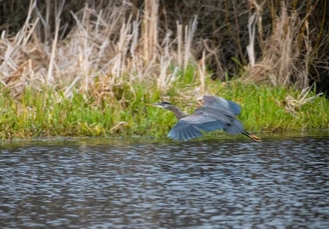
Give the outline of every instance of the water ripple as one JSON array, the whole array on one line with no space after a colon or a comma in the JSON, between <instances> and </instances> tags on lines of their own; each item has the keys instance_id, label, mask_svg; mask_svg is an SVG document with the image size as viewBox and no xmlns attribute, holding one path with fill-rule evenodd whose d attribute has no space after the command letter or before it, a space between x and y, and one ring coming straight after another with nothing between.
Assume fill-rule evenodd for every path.
<instances>
[{"instance_id":1,"label":"water ripple","mask_svg":"<svg viewBox=\"0 0 329 229\"><path fill-rule=\"evenodd\" d=\"M329 138L296 137L282 140L277 138L264 140L262 144L245 141L243 142L224 140L193 141L184 143L96 142L87 142L33 143L17 147L9 146L2 147L0 154L0 224L1 228L46 228L50 227L69 228L218 228L327 228L329 220L329 155L327 150L329 146Z\"/></svg>"}]
</instances>

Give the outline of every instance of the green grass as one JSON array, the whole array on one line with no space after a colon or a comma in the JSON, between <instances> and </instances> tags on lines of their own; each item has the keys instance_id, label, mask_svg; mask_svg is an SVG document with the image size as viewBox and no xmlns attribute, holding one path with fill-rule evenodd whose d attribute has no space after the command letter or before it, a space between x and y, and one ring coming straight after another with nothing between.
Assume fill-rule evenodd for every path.
<instances>
[{"instance_id":1,"label":"green grass","mask_svg":"<svg viewBox=\"0 0 329 229\"><path fill-rule=\"evenodd\" d=\"M165 92L158 90L155 83L145 82L138 82L122 85L120 90L116 90L112 95L97 97L92 94L82 94L76 91L72 98L65 98L62 92L58 92L45 88L41 91L34 92L27 88L21 97L14 100L4 88L0 88L0 139L27 139L57 136L71 136L75 137L88 136L102 136L129 137L133 136L158 137L164 137L176 121L174 115L168 111L145 105L160 100L164 97L169 98L170 102L178 106L188 113L192 112L196 107L196 98L192 92L198 84L197 80L192 78L192 73L188 70L189 78L179 80ZM301 92L296 90L277 87L259 86L249 83L244 83L237 81L232 81L223 83L208 79L206 83L207 94L214 94L239 103L242 107L242 114L238 117L248 131L257 132L276 132L296 130L319 129L327 129L329 124L329 102L323 97L317 98L302 106L294 112L287 112L283 102L288 95L297 99ZM315 96L311 91L306 97Z\"/></svg>"},{"instance_id":2,"label":"green grass","mask_svg":"<svg viewBox=\"0 0 329 229\"><path fill-rule=\"evenodd\" d=\"M242 107L242 112L239 118L244 124L247 129L258 132L259 131L266 131L271 132L312 129L317 128L319 129L329 128L329 101L324 97L318 97L300 107L295 109L295 112L286 110L284 101L287 96L297 99L301 93L300 91L279 87L258 86L253 84L245 84L238 82L234 82L224 89L220 87L215 94L220 95L225 98L238 102ZM308 98L316 95L311 92L307 96Z\"/></svg>"}]
</instances>

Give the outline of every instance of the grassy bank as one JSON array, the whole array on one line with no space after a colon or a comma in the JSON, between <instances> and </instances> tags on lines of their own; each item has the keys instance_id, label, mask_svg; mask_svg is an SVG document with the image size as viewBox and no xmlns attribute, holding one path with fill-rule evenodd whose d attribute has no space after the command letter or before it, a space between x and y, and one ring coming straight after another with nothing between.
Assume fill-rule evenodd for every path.
<instances>
[{"instance_id":1,"label":"grassy bank","mask_svg":"<svg viewBox=\"0 0 329 229\"><path fill-rule=\"evenodd\" d=\"M26 139L56 136L72 136L77 137L86 136L129 137L133 136L154 137L165 137L170 128L176 121L172 113L157 108L146 106L146 103L156 102L160 100L166 100L180 107L188 113L193 111L197 106L196 99L200 94L199 88L200 81L182 77L169 88L165 94L158 89L154 83L139 81L119 86L111 93L100 96L90 93L84 95L75 90L70 98L65 97L64 93L45 88L37 92L27 88L19 99L14 99L5 89L1 89L0 104L1 109L0 124L0 139ZM217 95L237 102L243 107L242 114L238 117L243 123L246 129L253 132L278 132L292 130L302 130L324 128L328 128L329 118L329 102L323 97L317 97L311 92L304 92L283 88L276 88L237 81L232 81L225 83L209 80L205 81L203 93ZM187 87L186 80L191 82Z\"/></svg>"}]
</instances>

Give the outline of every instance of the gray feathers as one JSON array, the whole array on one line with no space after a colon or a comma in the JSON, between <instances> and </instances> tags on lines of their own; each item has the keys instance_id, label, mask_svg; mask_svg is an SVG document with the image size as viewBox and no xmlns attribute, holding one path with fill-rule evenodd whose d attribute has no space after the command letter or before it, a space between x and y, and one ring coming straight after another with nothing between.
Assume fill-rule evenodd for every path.
<instances>
[{"instance_id":1,"label":"gray feathers","mask_svg":"<svg viewBox=\"0 0 329 229\"><path fill-rule=\"evenodd\" d=\"M211 96L204 96L204 106L197 109L191 114L181 118L171 130L168 135L168 137L174 140L183 141L202 136L202 131L208 132L222 129L230 134L238 134L244 131L244 129L240 121L235 118L235 115L241 113L241 109L239 105L233 102L224 99L219 97Z\"/></svg>"},{"instance_id":2,"label":"gray feathers","mask_svg":"<svg viewBox=\"0 0 329 229\"><path fill-rule=\"evenodd\" d=\"M223 107L223 108L228 110L234 115L239 115L241 112L241 108L237 103L227 100L223 98L209 95L204 95L203 97L204 105L202 106L207 107L212 107L216 108Z\"/></svg>"}]
</instances>

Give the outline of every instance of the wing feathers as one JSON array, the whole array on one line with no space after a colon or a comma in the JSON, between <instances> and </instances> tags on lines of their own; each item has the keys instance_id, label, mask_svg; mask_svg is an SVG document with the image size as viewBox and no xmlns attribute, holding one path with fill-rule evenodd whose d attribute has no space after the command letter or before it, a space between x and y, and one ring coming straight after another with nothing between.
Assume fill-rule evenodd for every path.
<instances>
[{"instance_id":1,"label":"wing feathers","mask_svg":"<svg viewBox=\"0 0 329 229\"><path fill-rule=\"evenodd\" d=\"M238 104L234 102L220 97L208 95L204 95L203 97L204 105L202 106L207 107L211 107L218 108L222 107L229 110L229 111L235 115L239 115L241 112L241 108Z\"/></svg>"},{"instance_id":2,"label":"wing feathers","mask_svg":"<svg viewBox=\"0 0 329 229\"><path fill-rule=\"evenodd\" d=\"M224 130L225 131L230 134L239 134L243 132L244 130L243 126L239 120L235 119L234 120L232 123L232 124L226 126L228 127L224 128Z\"/></svg>"},{"instance_id":3,"label":"wing feathers","mask_svg":"<svg viewBox=\"0 0 329 229\"><path fill-rule=\"evenodd\" d=\"M208 132L222 129L228 133L233 134L238 134L243 131L243 127L240 121L238 121L230 111L226 110L218 110L207 107L198 108L194 113L179 120L169 133L168 137L174 140L183 141L202 136L201 130Z\"/></svg>"},{"instance_id":4,"label":"wing feathers","mask_svg":"<svg viewBox=\"0 0 329 229\"><path fill-rule=\"evenodd\" d=\"M226 132L230 134L237 134L245 132L243 126L240 121L236 119L235 115L239 115L241 111L241 107L237 104L233 102L219 97L213 96L204 96L204 106L197 109L195 111L193 114L186 116L180 119L173 127L168 134L168 137L174 140L183 141L203 136L201 131L209 132L222 129Z\"/></svg>"},{"instance_id":5,"label":"wing feathers","mask_svg":"<svg viewBox=\"0 0 329 229\"><path fill-rule=\"evenodd\" d=\"M202 132L199 129L192 125L188 123L183 120L179 120L176 125L172 128L168 134L168 137L174 140L183 141L183 140L185 141L194 138L200 137L202 136Z\"/></svg>"}]
</instances>

